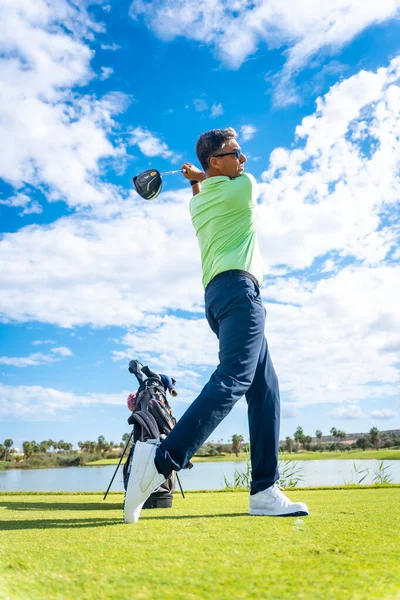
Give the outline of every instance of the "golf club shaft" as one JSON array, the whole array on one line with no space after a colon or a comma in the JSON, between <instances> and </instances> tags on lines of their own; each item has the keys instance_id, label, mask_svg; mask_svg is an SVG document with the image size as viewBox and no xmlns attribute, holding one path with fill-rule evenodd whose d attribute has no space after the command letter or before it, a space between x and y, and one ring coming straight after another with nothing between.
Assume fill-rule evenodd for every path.
<instances>
[{"instance_id":1,"label":"golf club shaft","mask_svg":"<svg viewBox=\"0 0 400 600\"><path fill-rule=\"evenodd\" d=\"M173 174L185 172L187 171L183 169L179 169L181 170L177 170L165 172L160 173L160 175Z\"/></svg>"},{"instance_id":2,"label":"golf club shaft","mask_svg":"<svg viewBox=\"0 0 400 600\"><path fill-rule=\"evenodd\" d=\"M127 449L132 437L133 433L133 428L132 431L129 437L128 441L120 458L119 462L111 480L106 492L103 498L103 500L105 500L107 496L112 484L119 467L121 463L123 457Z\"/></svg>"}]
</instances>

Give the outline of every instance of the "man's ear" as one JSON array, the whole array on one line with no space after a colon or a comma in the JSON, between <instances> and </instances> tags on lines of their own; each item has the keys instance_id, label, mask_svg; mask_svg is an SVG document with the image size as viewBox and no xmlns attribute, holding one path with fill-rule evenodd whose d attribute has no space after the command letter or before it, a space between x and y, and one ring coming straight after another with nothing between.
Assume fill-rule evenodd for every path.
<instances>
[{"instance_id":1,"label":"man's ear","mask_svg":"<svg viewBox=\"0 0 400 600\"><path fill-rule=\"evenodd\" d=\"M217 157L216 157L211 157L209 160L209 166L214 169L217 169L218 171L219 161Z\"/></svg>"}]
</instances>

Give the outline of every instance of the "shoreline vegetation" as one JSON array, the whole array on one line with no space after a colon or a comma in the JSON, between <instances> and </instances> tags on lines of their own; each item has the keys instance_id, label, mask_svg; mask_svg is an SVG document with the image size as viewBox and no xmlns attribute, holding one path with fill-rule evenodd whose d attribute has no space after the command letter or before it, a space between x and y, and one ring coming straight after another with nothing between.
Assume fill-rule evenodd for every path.
<instances>
[{"instance_id":1,"label":"shoreline vegetation","mask_svg":"<svg viewBox=\"0 0 400 600\"><path fill-rule=\"evenodd\" d=\"M305 434L302 427L298 426L292 438L288 436L279 443L279 459L283 461L324 460L328 459L373 460L400 460L400 428L380 432L375 426L367 433L348 434L333 427L328 436L323 436L321 429L315 431L315 438ZM78 450L74 448L72 443L61 440L57 441L50 439L37 443L35 440L22 442L22 452L17 448L13 448L14 441L9 437L0 444L0 470L19 469L39 469L81 466L105 466L118 464L121 455L125 452L122 464L129 452L124 450L132 445L131 435L124 433L119 444L109 441L102 435L95 441L77 442ZM200 447L191 461L195 462L247 462L250 457L250 444L240 435L235 433L227 443L223 440L207 442Z\"/></svg>"},{"instance_id":2,"label":"shoreline vegetation","mask_svg":"<svg viewBox=\"0 0 400 600\"><path fill-rule=\"evenodd\" d=\"M84 467L117 465L119 461L120 456L99 458L95 456L82 453L77 453L72 452L68 453L57 454L53 453L42 456L38 454L27 460L21 460L17 462L4 461L0 461L0 470L19 469L30 469L59 468L73 466L80 466ZM287 461L322 460L400 460L400 448L384 448L380 449L352 450L340 451L342 450L320 452L308 451L301 451L293 453L279 453L279 459ZM192 463L203 462L246 462L250 457L249 452L240 451L238 455L226 453L212 456L193 456ZM125 462L126 458L124 457L121 464Z\"/></svg>"}]
</instances>

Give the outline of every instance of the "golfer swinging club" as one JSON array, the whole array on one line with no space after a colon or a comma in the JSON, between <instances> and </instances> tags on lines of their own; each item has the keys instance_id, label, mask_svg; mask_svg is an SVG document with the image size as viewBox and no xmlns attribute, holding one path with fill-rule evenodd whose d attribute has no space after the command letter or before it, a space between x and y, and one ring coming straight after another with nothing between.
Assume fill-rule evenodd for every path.
<instances>
[{"instance_id":1,"label":"golfer swinging club","mask_svg":"<svg viewBox=\"0 0 400 600\"><path fill-rule=\"evenodd\" d=\"M172 430L164 440L137 441L125 498L124 518L126 523L137 522L144 502L170 475L172 471L182 469L242 396L246 396L250 437L252 475L249 514L254 515L279 516L303 516L309 514L305 503L292 503L276 485L279 475L277 467L280 419L280 402L278 380L272 364L264 331L266 313L260 294L263 278L262 263L257 239L255 210L256 202L256 183L254 177L243 172L246 159L239 147L235 130L228 128L223 130L212 130L202 134L196 143L196 155L205 172L188 163L183 163L184 177L191 182L193 197L190 203L190 213L201 251L206 317L211 328L219 340L219 364L209 381Z\"/></svg>"}]
</instances>

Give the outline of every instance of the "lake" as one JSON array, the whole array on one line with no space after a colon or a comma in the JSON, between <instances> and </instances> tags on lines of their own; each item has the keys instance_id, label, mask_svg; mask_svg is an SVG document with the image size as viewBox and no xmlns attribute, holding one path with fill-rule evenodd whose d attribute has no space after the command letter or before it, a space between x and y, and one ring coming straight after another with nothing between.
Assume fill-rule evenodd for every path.
<instances>
[{"instance_id":1,"label":"lake","mask_svg":"<svg viewBox=\"0 0 400 600\"><path fill-rule=\"evenodd\" d=\"M68 491L72 492L87 491L99 492L106 490L117 465L109 466L75 467L29 470L14 469L6 471L0 471L0 491ZM356 460L313 460L296 462L296 474L302 478L297 487L308 487L341 485L345 483L358 483L368 469L368 474L362 483L366 484L373 483L375 473L378 469L380 463L388 467L386 473L390 475L392 483L400 483L400 461ZM184 490L217 489L224 488L224 474L232 482L235 469L245 470L246 462L226 462L195 463L193 469L180 471L179 476ZM123 491L122 467L121 466L110 490L114 491ZM362 474L355 474L354 464Z\"/></svg>"}]
</instances>

